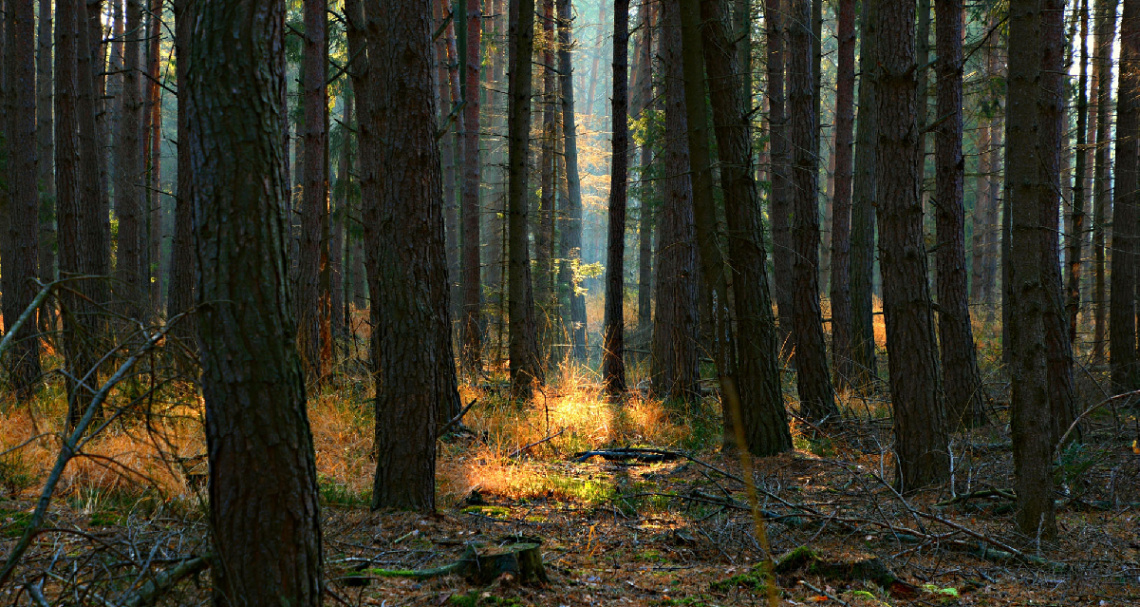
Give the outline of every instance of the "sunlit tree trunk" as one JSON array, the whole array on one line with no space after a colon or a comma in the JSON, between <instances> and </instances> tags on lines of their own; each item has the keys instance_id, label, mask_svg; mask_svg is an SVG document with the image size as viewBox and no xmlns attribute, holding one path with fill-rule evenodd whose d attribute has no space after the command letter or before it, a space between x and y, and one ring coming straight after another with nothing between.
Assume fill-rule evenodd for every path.
<instances>
[{"instance_id":1,"label":"sunlit tree trunk","mask_svg":"<svg viewBox=\"0 0 1140 607\"><path fill-rule=\"evenodd\" d=\"M580 362L586 359L586 315L584 294L578 292L573 280L576 262L580 263L582 239L582 204L581 183L578 164L577 125L572 70L572 0L558 0L559 28L559 64L563 105L563 129L567 182L567 201L562 233L564 238L562 270L562 283L570 285L569 301L570 335L573 357Z\"/></svg>"}]
</instances>

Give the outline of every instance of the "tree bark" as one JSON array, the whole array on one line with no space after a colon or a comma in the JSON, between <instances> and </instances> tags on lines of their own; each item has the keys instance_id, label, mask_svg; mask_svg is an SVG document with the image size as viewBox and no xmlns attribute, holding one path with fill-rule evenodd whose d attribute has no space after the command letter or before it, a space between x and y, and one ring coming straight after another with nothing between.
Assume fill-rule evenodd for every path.
<instances>
[{"instance_id":1,"label":"tree bark","mask_svg":"<svg viewBox=\"0 0 1140 607\"><path fill-rule=\"evenodd\" d=\"M640 147L638 228L638 333L647 333L652 323L653 267L653 237L656 223L658 191L657 182L649 177L654 174L652 166L654 142L647 139ZM645 2L639 9L642 34L635 52L638 56L636 102L639 116L643 118L652 106L654 98L653 73L653 33L656 29L654 6Z\"/></svg>"},{"instance_id":2,"label":"tree bark","mask_svg":"<svg viewBox=\"0 0 1140 607\"><path fill-rule=\"evenodd\" d=\"M576 264L581 264L582 228L582 206L581 183L578 164L577 130L572 69L572 0L558 0L560 46L559 51L559 64L563 105L563 131L565 151L567 183L567 202L562 231L565 239L563 247L562 282L570 286L569 301L570 335L573 357L580 362L586 360L586 349L587 323L584 294L580 292L573 276Z\"/></svg>"},{"instance_id":3,"label":"tree bark","mask_svg":"<svg viewBox=\"0 0 1140 607\"><path fill-rule=\"evenodd\" d=\"M162 129L161 62L161 40L164 29L162 22L163 0L150 0L147 64L149 76L145 81L146 97L145 159L146 175L145 185L146 215L146 251L143 275L146 287L144 294L147 298L151 315L161 312L162 259L161 252L162 237L161 184L161 137Z\"/></svg>"},{"instance_id":4,"label":"tree bark","mask_svg":"<svg viewBox=\"0 0 1140 607\"><path fill-rule=\"evenodd\" d=\"M3 272L13 274L12 288L3 294L4 327L10 328L37 295L39 233L36 146L29 144L36 140L36 107L34 21L34 0L8 0L7 28L5 61L10 110L5 127L8 149L8 200L10 256L3 259ZM17 340L6 361L11 386L17 398L22 399L32 393L41 376L40 354L37 323L28 321L13 337ZM23 147L15 154L17 144Z\"/></svg>"},{"instance_id":5,"label":"tree bark","mask_svg":"<svg viewBox=\"0 0 1140 607\"><path fill-rule=\"evenodd\" d=\"M37 136L40 201L38 210L40 239L39 244L39 275L43 281L54 280L57 275L57 261L56 257L57 233L55 222L56 188L54 165L54 150L53 79L52 58L53 24L51 0L39 0L37 47ZM39 326L42 331L55 330L55 309L50 304L42 307L39 316Z\"/></svg>"},{"instance_id":6,"label":"tree bark","mask_svg":"<svg viewBox=\"0 0 1140 607\"><path fill-rule=\"evenodd\" d=\"M885 0L880 3L878 19L879 48L876 57L880 66L878 98L878 164L877 169L878 219L881 232L880 250L890 381L896 444L897 489L908 492L941 482L949 477L948 432L943 408L923 230L923 212L919 195L919 165L916 161L918 129L914 75L915 55L915 5L905 0Z\"/></svg>"},{"instance_id":7,"label":"tree bark","mask_svg":"<svg viewBox=\"0 0 1140 607\"><path fill-rule=\"evenodd\" d=\"M1083 244L1085 237L1085 206L1087 193L1086 186L1088 170L1088 139L1089 125L1088 74L1089 0L1079 0L1080 37L1079 74L1076 104L1077 124L1074 173L1072 191L1071 231L1068 238L1066 300L1070 343L1075 344L1077 339L1079 315L1081 306L1081 287Z\"/></svg>"},{"instance_id":8,"label":"tree bark","mask_svg":"<svg viewBox=\"0 0 1140 607\"><path fill-rule=\"evenodd\" d=\"M875 231L875 207L878 191L876 177L878 162L878 119L877 115L879 66L877 62L878 52L878 2L863 2L861 14L859 107L854 164L852 200L851 265L851 348L853 371L853 385L866 392L877 379L876 343L874 335L873 294Z\"/></svg>"},{"instance_id":9,"label":"tree bark","mask_svg":"<svg viewBox=\"0 0 1140 607\"><path fill-rule=\"evenodd\" d=\"M785 113L784 78L785 57L784 0L766 0L765 11L767 53L767 69L769 109L768 117L771 146L771 192L769 198L773 237L774 282L778 316L779 340L782 353L789 354L793 348L791 341L792 325L792 267L793 257L790 227L791 210L788 155L787 127Z\"/></svg>"},{"instance_id":10,"label":"tree bark","mask_svg":"<svg viewBox=\"0 0 1140 607\"><path fill-rule=\"evenodd\" d=\"M830 280L831 316L833 365L838 385L853 386L855 367L853 363L850 275L852 188L854 119L855 57L856 34L855 29L855 0L840 0L838 14L838 48L836 110L836 129L834 157L834 190L832 194L832 218Z\"/></svg>"},{"instance_id":11,"label":"tree bark","mask_svg":"<svg viewBox=\"0 0 1140 607\"><path fill-rule=\"evenodd\" d=\"M1116 19L1118 0L1096 0L1096 62L1098 74L1096 156L1094 162L1094 208L1092 242L1094 283L1093 300L1094 330L1092 360L1098 363L1105 360L1104 354L1107 330L1107 287L1105 277L1106 255L1106 227L1112 195L1110 149L1112 133L1111 115L1112 49L1116 31Z\"/></svg>"},{"instance_id":12,"label":"tree bark","mask_svg":"<svg viewBox=\"0 0 1140 607\"><path fill-rule=\"evenodd\" d=\"M543 69L542 126L540 166L540 202L535 230L535 297L538 308L540 325L538 330L544 356L548 356L549 346L554 340L556 319L553 262L554 257L553 244L554 209L556 198L555 160L557 95L554 69L554 0L542 0L542 38L540 46Z\"/></svg>"},{"instance_id":13,"label":"tree bark","mask_svg":"<svg viewBox=\"0 0 1140 607\"><path fill-rule=\"evenodd\" d=\"M509 352L512 393L516 398L527 400L531 395L534 382L544 380L538 353L535 322L535 305L532 288L527 227L529 180L527 165L531 116L531 98L533 75L531 65L534 40L534 0L511 0L511 21L509 38L511 45L509 61L508 156L508 193L509 293L508 297L510 342Z\"/></svg>"},{"instance_id":14,"label":"tree bark","mask_svg":"<svg viewBox=\"0 0 1140 607\"><path fill-rule=\"evenodd\" d=\"M624 355L624 254L628 177L629 140L628 123L629 106L628 95L628 16L629 0L614 0L614 15L612 129L611 179L608 205L609 211L602 370L604 390L613 397L626 391Z\"/></svg>"},{"instance_id":15,"label":"tree bark","mask_svg":"<svg viewBox=\"0 0 1140 607\"><path fill-rule=\"evenodd\" d=\"M698 348L699 344L697 256L692 184L687 143L688 122L686 110L679 24L669 16L678 15L677 8L665 2L660 47L662 62L665 102L664 154L662 160L663 204L660 212L657 249L656 311L654 322L651 380L654 393L663 399L696 402L700 397Z\"/></svg>"},{"instance_id":16,"label":"tree bark","mask_svg":"<svg viewBox=\"0 0 1140 607\"><path fill-rule=\"evenodd\" d=\"M818 156L813 155L813 138L818 137L813 108L813 78L811 61L810 0L792 0L789 11L788 80L789 139L792 151L792 199L793 213L792 236L795 259L793 265L793 328L796 350L797 383L802 412L805 417L819 421L838 414L827 364L827 355L820 310L818 269L820 234L818 206Z\"/></svg>"},{"instance_id":17,"label":"tree bark","mask_svg":"<svg viewBox=\"0 0 1140 607\"><path fill-rule=\"evenodd\" d=\"M197 235L201 321L198 325L203 364L202 384L206 407L206 431L210 465L211 528L219 565L213 568L216 605L275 604L314 606L321 604L322 560L317 478L300 360L294 345L295 327L290 308L286 253L288 194L282 133L286 115L279 92L284 76L284 2L201 2L193 33L187 87L189 137L195 181L193 197Z\"/></svg>"},{"instance_id":18,"label":"tree bark","mask_svg":"<svg viewBox=\"0 0 1140 607\"><path fill-rule=\"evenodd\" d=\"M328 46L326 9L328 0L309 0L304 3L303 73L302 92L304 119L301 133L303 174L299 271L299 345L306 376L316 381L327 373L331 364L331 307L328 278L329 237L328 164L328 113L327 64Z\"/></svg>"},{"instance_id":19,"label":"tree bark","mask_svg":"<svg viewBox=\"0 0 1140 607\"><path fill-rule=\"evenodd\" d=\"M1113 393L1120 393L1137 389L1140 385L1140 369L1137 364L1136 343L1136 304L1137 222L1140 217L1137 189L1140 185L1137 162L1140 155L1138 147L1137 132L1140 127L1140 58L1140 4L1135 0L1124 0L1120 26L1120 59L1117 110L1117 134L1115 156L1116 170L1112 222L1111 292L1109 326L1110 332L1109 357Z\"/></svg>"},{"instance_id":20,"label":"tree bark","mask_svg":"<svg viewBox=\"0 0 1140 607\"><path fill-rule=\"evenodd\" d=\"M191 311L194 303L194 289L196 266L193 221L193 185L191 155L187 134L189 127L186 106L188 105L183 86L187 81L187 66L189 62L193 31L193 24L197 0L176 0L174 5L176 25L176 74L179 84L179 98L177 120L178 137L177 156L178 178L174 212L175 216L168 284L167 307L168 318ZM192 353L196 351L196 314L181 319L172 334L182 341L181 345ZM122 227L120 218L120 237Z\"/></svg>"},{"instance_id":21,"label":"tree bark","mask_svg":"<svg viewBox=\"0 0 1140 607\"><path fill-rule=\"evenodd\" d=\"M732 269L733 292L738 333L736 344L740 417L738 421L747 451L760 456L772 455L793 448L780 387L777 340L767 277L767 265L759 199L754 176L749 117L751 109L743 86L738 52L727 31L728 6L724 0L702 0L703 40L720 164L728 232L729 265ZM836 413L833 403L831 409L818 417ZM804 358L798 360L802 373Z\"/></svg>"},{"instance_id":22,"label":"tree bark","mask_svg":"<svg viewBox=\"0 0 1140 607\"><path fill-rule=\"evenodd\" d=\"M1053 444L1050 434L1045 318L1048 305L1045 242L1054 237L1041 222L1043 191L1048 187L1040 166L1049 150L1043 149L1038 130L1044 127L1038 99L1042 85L1042 58L1044 53L1041 0L1012 0L1010 7L1010 40L1019 41L1009 47L1007 150L1018 150L1007 155L1007 188L1012 215L1010 219L1010 286L1005 289L1011 297L1010 328L1012 363L1011 427L1017 499L1016 520L1021 531L1030 536L1051 539L1056 533L1052 485Z\"/></svg>"},{"instance_id":23,"label":"tree bark","mask_svg":"<svg viewBox=\"0 0 1140 607\"><path fill-rule=\"evenodd\" d=\"M474 375L482 370L482 294L480 256L480 187L481 171L480 140L480 78L482 61L481 42L483 6L481 0L465 0L467 4L467 27L464 101L465 105L464 130L464 179L461 218L463 230L461 273L463 308L460 355L463 370Z\"/></svg>"},{"instance_id":24,"label":"tree bark","mask_svg":"<svg viewBox=\"0 0 1140 607\"><path fill-rule=\"evenodd\" d=\"M140 306L144 293L145 277L143 247L144 223L142 203L143 199L142 145L140 130L143 120L143 105L140 75L142 68L141 56L142 8L140 0L127 0L126 23L123 51L124 70L119 111L120 115L115 154L115 213L119 220L116 269L116 281L119 291L118 299L121 306L121 313L129 318L140 318L142 313Z\"/></svg>"},{"instance_id":25,"label":"tree bark","mask_svg":"<svg viewBox=\"0 0 1140 607\"><path fill-rule=\"evenodd\" d=\"M962 2L958 0L938 0L936 6L937 86L936 171L935 208L938 246L936 257L938 315L943 384L949 425L952 429L962 425L972 427L985 423L984 396L972 330L969 304L965 249L964 164L962 150L962 99L963 61L962 54Z\"/></svg>"}]
</instances>

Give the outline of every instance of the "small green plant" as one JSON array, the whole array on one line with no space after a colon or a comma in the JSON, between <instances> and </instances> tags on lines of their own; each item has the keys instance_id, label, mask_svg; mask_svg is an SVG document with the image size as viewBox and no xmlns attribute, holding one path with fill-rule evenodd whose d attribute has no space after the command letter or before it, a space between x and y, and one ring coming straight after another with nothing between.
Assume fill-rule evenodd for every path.
<instances>
[{"instance_id":1,"label":"small green plant","mask_svg":"<svg viewBox=\"0 0 1140 607\"><path fill-rule=\"evenodd\" d=\"M333 479L323 475L318 475L318 486L322 501L326 505L346 507L360 507L367 506L370 500L366 494L356 492L347 486Z\"/></svg>"},{"instance_id":2,"label":"small green plant","mask_svg":"<svg viewBox=\"0 0 1140 607\"><path fill-rule=\"evenodd\" d=\"M11 495L16 495L33 486L36 480L31 466L19 451L14 451L0 458L0 485Z\"/></svg>"}]
</instances>

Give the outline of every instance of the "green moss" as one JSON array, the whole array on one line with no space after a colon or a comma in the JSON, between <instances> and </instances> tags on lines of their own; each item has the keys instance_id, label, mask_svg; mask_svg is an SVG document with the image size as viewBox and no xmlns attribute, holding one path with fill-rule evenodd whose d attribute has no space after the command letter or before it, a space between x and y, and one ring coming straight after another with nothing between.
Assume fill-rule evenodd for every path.
<instances>
[{"instance_id":1,"label":"green moss","mask_svg":"<svg viewBox=\"0 0 1140 607\"><path fill-rule=\"evenodd\" d=\"M347 486L327 476L319 475L318 480L318 485L322 503L326 505L345 507L351 508L368 506L370 501L368 494L355 492Z\"/></svg>"},{"instance_id":2,"label":"green moss","mask_svg":"<svg viewBox=\"0 0 1140 607\"><path fill-rule=\"evenodd\" d=\"M765 591L767 588L767 574L764 570L764 564L755 566L746 573L734 575L728 578L714 582L710 584L710 589L717 592L725 592L737 588L746 588L758 591Z\"/></svg>"}]
</instances>

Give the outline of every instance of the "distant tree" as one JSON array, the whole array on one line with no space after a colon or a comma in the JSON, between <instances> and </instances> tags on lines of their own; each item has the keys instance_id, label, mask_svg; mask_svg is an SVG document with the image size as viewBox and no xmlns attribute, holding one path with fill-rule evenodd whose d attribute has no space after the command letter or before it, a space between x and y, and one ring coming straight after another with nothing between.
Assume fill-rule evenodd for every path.
<instances>
[{"instance_id":1,"label":"distant tree","mask_svg":"<svg viewBox=\"0 0 1140 607\"><path fill-rule=\"evenodd\" d=\"M3 298L3 315L6 328L11 326L31 303L37 292L39 232L36 146L30 143L36 140L36 108L34 22L34 0L8 0L4 56L9 102L4 130L7 145L8 223L9 233L3 236L11 242L10 256L3 259L4 273L13 275ZM27 322L14 337L18 340L6 363L14 393L21 398L31 393L41 376L40 353L36 322Z\"/></svg>"},{"instance_id":2,"label":"distant tree","mask_svg":"<svg viewBox=\"0 0 1140 607\"><path fill-rule=\"evenodd\" d=\"M294 343L296 327L291 315L286 253L288 194L282 133L286 114L279 91L284 79L284 2L220 1L198 1L187 75L188 130L195 181L193 192L199 271L198 293L209 472L210 518L217 564L212 570L218 605L283 604L314 607L322 602L322 557L318 490L313 447L307 416L303 371Z\"/></svg>"},{"instance_id":3,"label":"distant tree","mask_svg":"<svg viewBox=\"0 0 1140 607\"><path fill-rule=\"evenodd\" d=\"M891 393L894 414L897 466L896 486L902 491L912 491L946 480L950 473L947 426L942 401L923 229L923 212L919 195L916 94L914 77L915 49L915 4L906 0L885 0L879 4L877 62L879 66L877 111L878 151L876 172L881 265Z\"/></svg>"},{"instance_id":4,"label":"distant tree","mask_svg":"<svg viewBox=\"0 0 1140 607\"><path fill-rule=\"evenodd\" d=\"M586 325L587 321L584 296L577 288L574 282L575 263L581 263L582 230L582 205L581 182L578 164L577 123L573 82L572 45L572 0L558 0L559 38L559 65L562 95L563 125L567 183L567 197L562 229L563 242L560 281L568 288L569 318L568 332L572 348L571 352L575 360L582 361L586 360Z\"/></svg>"},{"instance_id":5,"label":"distant tree","mask_svg":"<svg viewBox=\"0 0 1140 607\"><path fill-rule=\"evenodd\" d=\"M1089 37L1089 0L1079 0L1078 13L1080 21L1079 38L1079 75L1076 96L1076 123L1075 162L1072 189L1072 208L1070 216L1070 229L1067 239L1067 259L1066 308L1068 315L1070 344L1075 344L1077 338L1079 314L1081 306L1081 287L1083 244L1085 240L1086 200L1088 193L1086 183L1090 173L1088 165L1089 103L1088 89Z\"/></svg>"},{"instance_id":6,"label":"distant tree","mask_svg":"<svg viewBox=\"0 0 1140 607\"><path fill-rule=\"evenodd\" d=\"M773 235L774 287L779 323L779 336L782 351L791 352L790 338L792 330L792 269L793 257L790 227L792 214L791 210L788 144L785 108L785 44L786 0L765 0L765 12L769 111L768 119L771 144L770 163L770 175L771 183L769 201Z\"/></svg>"},{"instance_id":7,"label":"distant tree","mask_svg":"<svg viewBox=\"0 0 1140 607\"><path fill-rule=\"evenodd\" d=\"M542 0L541 14L542 34L539 48L542 65L542 125L539 162L540 168L540 197L537 216L534 227L535 251L535 295L540 326L538 330L543 352L548 353L556 330L556 303L554 287L554 243L555 207L557 195L556 164L557 115L559 111L554 42L554 0Z\"/></svg>"},{"instance_id":8,"label":"distant tree","mask_svg":"<svg viewBox=\"0 0 1140 607\"><path fill-rule=\"evenodd\" d=\"M629 108L628 91L628 17L629 0L614 0L613 80L611 176L608 207L609 211L603 346L602 377L606 392L612 396L626 391L624 355L624 255L628 177L629 140L628 121Z\"/></svg>"},{"instance_id":9,"label":"distant tree","mask_svg":"<svg viewBox=\"0 0 1140 607\"><path fill-rule=\"evenodd\" d=\"M120 117L115 150L115 212L119 222L116 265L116 284L121 313L132 318L139 318L143 312L144 276L149 276L144 267L144 254L145 216L143 212L143 195L142 146L140 131L143 121L143 102L140 75L142 68L141 54L143 42L137 32L142 31L143 15L141 0L128 0L126 8L126 30L133 33L122 44L123 56L122 93L118 110Z\"/></svg>"},{"instance_id":10,"label":"distant tree","mask_svg":"<svg viewBox=\"0 0 1140 607\"><path fill-rule=\"evenodd\" d=\"M167 298L167 316L172 317L190 311L194 303L194 288L196 267L193 222L193 185L191 155L188 138L180 136L177 143L177 177L174 216L174 230L171 246ZM175 0L174 7L176 28L175 39L176 77L180 84L186 82L195 11L200 0ZM196 343L195 315L190 315L180 320L172 333L182 341L182 346L194 351ZM180 86L177 120L178 133L187 133L189 128L185 97L185 88ZM120 218L120 239L122 236L122 219Z\"/></svg>"},{"instance_id":11,"label":"distant tree","mask_svg":"<svg viewBox=\"0 0 1140 607\"><path fill-rule=\"evenodd\" d=\"M832 211L830 281L831 319L833 350L833 370L840 386L852 386L856 368L853 363L850 277L852 182L855 108L855 51L856 41L855 18L855 0L839 0L837 33L838 41L835 148L833 155L835 166L833 191L828 193L832 196Z\"/></svg>"},{"instance_id":12,"label":"distant tree","mask_svg":"<svg viewBox=\"0 0 1140 607\"><path fill-rule=\"evenodd\" d=\"M510 339L509 352L512 393L519 398L526 399L530 397L533 383L543 379L538 353L535 320L535 304L532 290L527 225L528 205L528 164L532 82L531 58L534 45L534 0L510 0L510 34L508 136L508 215L509 277L509 323Z\"/></svg>"},{"instance_id":13,"label":"distant tree","mask_svg":"<svg viewBox=\"0 0 1140 607\"><path fill-rule=\"evenodd\" d=\"M818 136L813 97L812 48L810 0L791 0L788 15L790 21L788 52L788 132L792 154L791 173L793 218L792 235L794 255L793 330L796 352L797 385L803 414L815 421L838 415L827 362L827 354L820 309L818 268L820 237L818 202L818 157L813 151L818 144L812 142Z\"/></svg>"},{"instance_id":14,"label":"distant tree","mask_svg":"<svg viewBox=\"0 0 1140 607\"><path fill-rule=\"evenodd\" d=\"M302 176L301 227L298 306L299 342L307 376L317 380L326 373L331 363L331 307L329 288L329 192L327 172L328 162L328 98L327 81L328 47L326 9L328 0L307 0L304 4L303 70L302 97L304 116L300 135L302 142Z\"/></svg>"},{"instance_id":15,"label":"distant tree","mask_svg":"<svg viewBox=\"0 0 1140 607\"><path fill-rule=\"evenodd\" d=\"M462 231L461 276L463 312L460 330L460 355L463 368L469 373L478 373L482 367L482 302L480 250L480 181L481 177L480 136L480 93L482 20L483 6L481 0L465 0L467 21L464 92L465 111L464 124L464 178L461 214Z\"/></svg>"},{"instance_id":16,"label":"distant tree","mask_svg":"<svg viewBox=\"0 0 1140 607\"><path fill-rule=\"evenodd\" d=\"M640 145L638 228L638 295L637 332L641 333L652 324L653 268L653 242L658 213L657 202L659 189L657 181L650 178L652 174L655 142L648 138ZM653 71L654 34L657 30L656 21L656 3L644 2L639 9L639 23L637 27L641 32L634 51L637 58L634 97L634 105L640 120L645 120L649 111L655 107Z\"/></svg>"}]
</instances>

